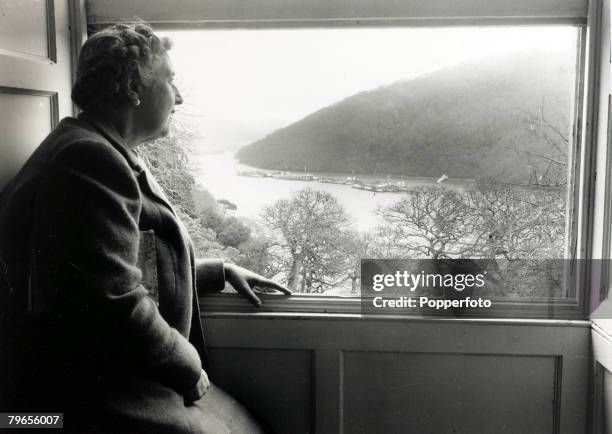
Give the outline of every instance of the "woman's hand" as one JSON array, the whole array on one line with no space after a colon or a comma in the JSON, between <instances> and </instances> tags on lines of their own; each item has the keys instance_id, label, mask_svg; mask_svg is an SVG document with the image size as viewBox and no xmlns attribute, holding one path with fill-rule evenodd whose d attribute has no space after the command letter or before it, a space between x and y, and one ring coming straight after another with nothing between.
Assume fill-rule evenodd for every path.
<instances>
[{"instance_id":1,"label":"woman's hand","mask_svg":"<svg viewBox=\"0 0 612 434\"><path fill-rule=\"evenodd\" d=\"M260 307L262 303L261 299L254 292L253 288L257 286L267 288L271 288L279 291L287 295L291 295L292 293L289 289L271 280L235 264L224 263L225 280L239 293L243 295L255 306Z\"/></svg>"}]
</instances>

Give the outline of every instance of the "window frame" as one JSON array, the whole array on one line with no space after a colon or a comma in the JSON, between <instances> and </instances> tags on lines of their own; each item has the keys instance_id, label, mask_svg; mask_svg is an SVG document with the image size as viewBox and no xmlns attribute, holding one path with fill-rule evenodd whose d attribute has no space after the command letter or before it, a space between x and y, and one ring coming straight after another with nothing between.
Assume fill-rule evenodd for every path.
<instances>
[{"instance_id":1,"label":"window frame","mask_svg":"<svg viewBox=\"0 0 612 434\"><path fill-rule=\"evenodd\" d=\"M601 104L605 59L610 50L610 20L602 17L609 9L609 0L589 0L553 2L547 0L521 0L509 6L502 0L474 2L467 0L437 0L428 3L410 0L401 4L392 1L376 2L381 14L359 15L369 10L366 0L355 0L352 5L338 6L337 10L330 9L318 0L308 5L314 12L304 9L304 2L292 1L295 13L280 0L255 0L247 7L239 0L228 1L208 0L198 7L188 0L184 9L199 12L187 19L163 7L163 1L146 2L137 0L125 5L119 0L109 0L102 4L88 0L88 22L91 30L97 30L124 18L128 20L138 15L159 30L341 28L474 26L545 25L572 25L581 28L578 49L574 143L570 155L572 166L568 189L567 252L574 252L572 259L609 258L611 233L608 229L612 207L607 188L612 170L606 170L603 179L597 180L596 169L603 160L608 168L607 141L602 139L603 120L607 120L607 100L605 110ZM600 281L601 275L592 277L591 261L578 261L580 279L576 299L492 299L494 308L477 313L480 318L501 318L559 319L564 320L586 319L608 287L608 282ZM263 295L264 305L256 310L243 298L235 294L206 294L199 297L204 315L256 312L261 313L326 314L360 314L360 297L349 297L297 295L290 297ZM597 243L595 230L597 222L604 222L605 231ZM406 313L412 318L420 314Z\"/></svg>"}]
</instances>

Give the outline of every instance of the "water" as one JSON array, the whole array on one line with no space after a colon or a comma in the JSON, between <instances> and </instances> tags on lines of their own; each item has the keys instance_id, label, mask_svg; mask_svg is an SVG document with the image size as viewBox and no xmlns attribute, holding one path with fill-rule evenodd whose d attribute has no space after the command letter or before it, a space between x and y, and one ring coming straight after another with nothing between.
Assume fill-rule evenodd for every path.
<instances>
[{"instance_id":1,"label":"water","mask_svg":"<svg viewBox=\"0 0 612 434\"><path fill-rule=\"evenodd\" d=\"M380 222L380 218L374 212L379 205L385 206L390 205L402 198L402 193L377 192L355 189L348 185L323 183L316 181L303 181L268 178L257 178L237 175L239 171L251 171L256 169L250 166L238 164L231 153L220 153L196 157L193 161L197 169L196 180L217 199L226 199L237 205L236 215L258 220L265 205L270 205L280 199L289 198L294 192L307 187L328 192L336 197L353 220L355 229L364 231L372 229ZM428 185L435 184L435 179L415 177L401 179L411 186ZM462 181L450 180L444 185L457 188L463 188L472 182L468 180ZM319 177L345 177L351 174L333 173L312 173ZM358 176L363 180L382 179L365 176Z\"/></svg>"}]
</instances>

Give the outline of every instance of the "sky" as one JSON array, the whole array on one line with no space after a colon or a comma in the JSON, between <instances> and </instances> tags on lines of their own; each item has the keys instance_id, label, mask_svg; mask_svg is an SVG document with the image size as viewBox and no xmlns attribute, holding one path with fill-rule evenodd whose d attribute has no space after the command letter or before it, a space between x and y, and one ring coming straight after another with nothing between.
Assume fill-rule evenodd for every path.
<instances>
[{"instance_id":1,"label":"sky","mask_svg":"<svg viewBox=\"0 0 612 434\"><path fill-rule=\"evenodd\" d=\"M530 49L565 50L576 47L578 31L576 27L554 26L550 27L410 28L248 30L214 30L158 32L175 40L170 56L177 75L177 83L185 101L179 112L184 116L196 117L215 140L226 131L243 129L245 134L232 140L251 140L269 130L292 123L317 110L359 92L414 77L468 61L501 53Z\"/></svg>"}]
</instances>

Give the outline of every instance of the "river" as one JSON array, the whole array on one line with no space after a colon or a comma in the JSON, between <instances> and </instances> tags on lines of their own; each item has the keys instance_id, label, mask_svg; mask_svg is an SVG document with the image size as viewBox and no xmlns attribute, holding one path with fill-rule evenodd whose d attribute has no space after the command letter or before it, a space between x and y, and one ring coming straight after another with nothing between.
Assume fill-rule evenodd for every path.
<instances>
[{"instance_id":1,"label":"river","mask_svg":"<svg viewBox=\"0 0 612 434\"><path fill-rule=\"evenodd\" d=\"M355 229L363 231L372 229L380 222L380 218L374 212L379 205L389 205L401 199L402 193L380 192L373 192L357 189L347 185L305 181L279 179L267 177L263 178L240 176L237 172L257 170L253 167L239 164L230 153L220 153L197 156L192 160L197 171L196 180L217 199L227 199L237 206L236 215L257 220L265 206L270 205L280 199L289 198L293 192L308 187L329 192L336 197L353 220ZM417 177L406 177L401 179L411 186L435 185L437 179ZM464 188L474 182L470 180L446 180L445 186L456 188ZM331 173L311 173L318 177L345 177L351 174ZM357 178L367 181L375 178L371 176L361 175ZM400 178L389 178L391 182Z\"/></svg>"}]
</instances>

